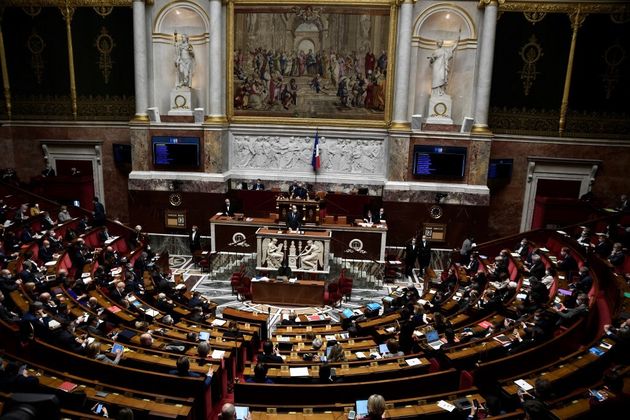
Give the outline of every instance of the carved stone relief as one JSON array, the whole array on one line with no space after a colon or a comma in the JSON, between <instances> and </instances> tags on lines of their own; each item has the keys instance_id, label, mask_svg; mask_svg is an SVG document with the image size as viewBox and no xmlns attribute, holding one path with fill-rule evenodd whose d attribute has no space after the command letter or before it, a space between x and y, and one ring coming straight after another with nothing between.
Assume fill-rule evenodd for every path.
<instances>
[{"instance_id":1,"label":"carved stone relief","mask_svg":"<svg viewBox=\"0 0 630 420\"><path fill-rule=\"evenodd\" d=\"M235 135L233 138L230 157L230 168L234 170L243 169L248 169L283 172L289 170L296 172L312 172L312 164L313 138L294 136L289 137L271 136L259 136ZM319 145L321 165L319 173L327 175L340 174L349 174L379 176L384 176L385 160L384 141L381 139L362 139L332 138L320 137Z\"/></svg>"}]
</instances>

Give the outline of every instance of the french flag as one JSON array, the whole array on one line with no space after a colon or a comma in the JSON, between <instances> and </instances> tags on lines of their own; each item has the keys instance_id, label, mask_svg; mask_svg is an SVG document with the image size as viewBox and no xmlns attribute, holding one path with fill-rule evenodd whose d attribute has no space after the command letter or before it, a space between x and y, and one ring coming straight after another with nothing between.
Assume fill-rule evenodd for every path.
<instances>
[{"instance_id":1,"label":"french flag","mask_svg":"<svg viewBox=\"0 0 630 420\"><path fill-rule=\"evenodd\" d=\"M321 165L320 158L319 141L319 137L317 131L316 132L314 139L314 146L312 156L312 166L314 171L317 172Z\"/></svg>"}]
</instances>

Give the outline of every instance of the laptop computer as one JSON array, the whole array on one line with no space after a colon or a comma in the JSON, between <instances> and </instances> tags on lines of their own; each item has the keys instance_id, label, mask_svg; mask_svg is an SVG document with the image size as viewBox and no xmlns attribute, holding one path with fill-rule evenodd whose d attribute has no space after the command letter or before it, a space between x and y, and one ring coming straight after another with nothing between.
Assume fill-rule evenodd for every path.
<instances>
[{"instance_id":1,"label":"laptop computer","mask_svg":"<svg viewBox=\"0 0 630 420\"><path fill-rule=\"evenodd\" d=\"M368 412L367 404L368 400L356 400L356 413L357 417L362 417L367 416Z\"/></svg>"},{"instance_id":2,"label":"laptop computer","mask_svg":"<svg viewBox=\"0 0 630 420\"><path fill-rule=\"evenodd\" d=\"M440 339L438 332L435 330L431 330L426 333L425 334L427 340L427 344L434 349L439 349L442 345L443 344L441 340Z\"/></svg>"}]
</instances>

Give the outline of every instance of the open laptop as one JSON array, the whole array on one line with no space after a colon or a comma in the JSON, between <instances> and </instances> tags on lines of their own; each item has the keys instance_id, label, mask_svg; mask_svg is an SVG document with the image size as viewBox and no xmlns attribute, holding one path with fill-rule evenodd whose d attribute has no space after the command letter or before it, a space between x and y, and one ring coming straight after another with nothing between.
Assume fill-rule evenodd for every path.
<instances>
[{"instance_id":1,"label":"open laptop","mask_svg":"<svg viewBox=\"0 0 630 420\"><path fill-rule=\"evenodd\" d=\"M367 400L356 400L356 416L360 418L361 417L367 416L368 413Z\"/></svg>"},{"instance_id":2,"label":"open laptop","mask_svg":"<svg viewBox=\"0 0 630 420\"><path fill-rule=\"evenodd\" d=\"M425 333L425 335L427 340L427 344L434 349L437 350L443 345L443 343L440 339L438 332L435 330L431 330Z\"/></svg>"}]
</instances>

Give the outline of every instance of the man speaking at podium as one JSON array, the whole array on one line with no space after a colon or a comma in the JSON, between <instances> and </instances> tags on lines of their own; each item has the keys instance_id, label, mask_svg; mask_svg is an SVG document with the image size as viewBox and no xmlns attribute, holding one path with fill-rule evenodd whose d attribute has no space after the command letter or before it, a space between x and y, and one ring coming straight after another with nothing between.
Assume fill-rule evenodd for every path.
<instances>
[{"instance_id":1,"label":"man speaking at podium","mask_svg":"<svg viewBox=\"0 0 630 420\"><path fill-rule=\"evenodd\" d=\"M291 231L299 231L301 226L301 217L300 213L298 213L296 205L292 205L291 210L287 215L286 224L287 228Z\"/></svg>"}]
</instances>

